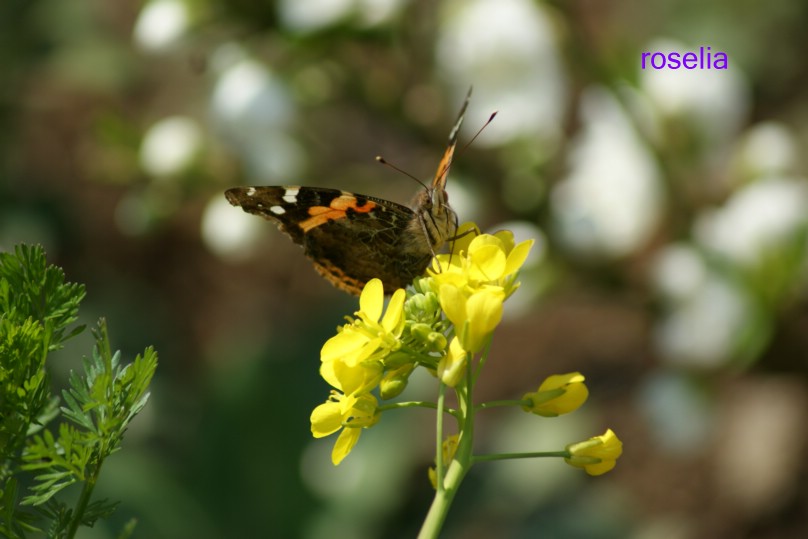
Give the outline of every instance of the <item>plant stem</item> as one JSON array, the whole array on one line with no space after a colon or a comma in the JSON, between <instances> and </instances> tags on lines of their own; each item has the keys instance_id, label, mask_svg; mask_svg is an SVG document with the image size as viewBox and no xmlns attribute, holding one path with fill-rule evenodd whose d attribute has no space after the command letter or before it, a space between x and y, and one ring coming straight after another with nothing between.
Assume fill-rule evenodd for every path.
<instances>
[{"instance_id":1,"label":"plant stem","mask_svg":"<svg viewBox=\"0 0 808 539\"><path fill-rule=\"evenodd\" d=\"M478 462L500 460L507 460L529 458L556 457L569 458L571 455L569 451L564 450L560 451L535 452L519 453L503 453L499 454L477 455L473 457L473 462Z\"/></svg>"},{"instance_id":2,"label":"plant stem","mask_svg":"<svg viewBox=\"0 0 808 539\"><path fill-rule=\"evenodd\" d=\"M98 478L103 460L100 460L92 475L87 480L84 484L82 490L79 500L70 523L66 537L68 539L73 539L81 523L82 518L89 504L94 487Z\"/></svg>"},{"instance_id":3,"label":"plant stem","mask_svg":"<svg viewBox=\"0 0 808 539\"><path fill-rule=\"evenodd\" d=\"M530 401L524 400L512 400L507 400L491 401L483 403L477 406L478 410L484 409L488 409L497 407L530 405Z\"/></svg>"},{"instance_id":4,"label":"plant stem","mask_svg":"<svg viewBox=\"0 0 808 539\"><path fill-rule=\"evenodd\" d=\"M464 477L473 463L472 443L473 439L474 415L474 408L472 400L472 382L471 353L467 358L467 373L463 381L456 389L459 404L460 420L460 430L457 449L454 457L446 469L445 478L443 473L442 444L442 429L438 429L438 438L436 460L437 465L436 469L437 485L435 497L419 533L418 539L436 539L442 527L454 497ZM445 385L441 384L441 389L439 395L439 421L442 425L441 411Z\"/></svg>"}]
</instances>

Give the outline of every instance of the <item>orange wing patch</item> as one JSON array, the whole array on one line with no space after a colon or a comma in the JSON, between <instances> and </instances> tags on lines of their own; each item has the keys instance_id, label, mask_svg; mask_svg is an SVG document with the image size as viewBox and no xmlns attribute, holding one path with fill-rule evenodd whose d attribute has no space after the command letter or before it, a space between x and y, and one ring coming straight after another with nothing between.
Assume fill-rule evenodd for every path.
<instances>
[{"instance_id":1,"label":"orange wing patch","mask_svg":"<svg viewBox=\"0 0 808 539\"><path fill-rule=\"evenodd\" d=\"M358 213L369 213L377 206L374 202L367 200L363 206L358 206L356 197L349 195L343 195L332 200L328 207L322 206L314 206L308 209L308 212L311 217L299 223L299 227L306 233L313 229L326 223L331 220L336 220L346 218L348 209Z\"/></svg>"}]
</instances>

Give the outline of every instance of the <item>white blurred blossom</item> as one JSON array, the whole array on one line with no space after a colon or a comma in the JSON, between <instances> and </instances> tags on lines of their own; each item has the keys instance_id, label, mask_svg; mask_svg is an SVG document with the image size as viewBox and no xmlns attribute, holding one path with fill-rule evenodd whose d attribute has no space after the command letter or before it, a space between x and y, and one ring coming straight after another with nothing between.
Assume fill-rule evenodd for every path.
<instances>
[{"instance_id":1,"label":"white blurred blossom","mask_svg":"<svg viewBox=\"0 0 808 539\"><path fill-rule=\"evenodd\" d=\"M190 23L190 16L187 4L181 0L154 0L147 3L140 12L134 26L133 35L135 44L144 51L156 52L165 50L170 48L180 41L187 31Z\"/></svg>"},{"instance_id":2,"label":"white blurred blossom","mask_svg":"<svg viewBox=\"0 0 808 539\"><path fill-rule=\"evenodd\" d=\"M797 163L798 151L797 144L793 135L784 124L772 121L766 121L758 124L750 128L742 137L739 145L737 158L743 173L747 176L756 176L774 173L783 173L793 169Z\"/></svg>"},{"instance_id":3,"label":"white blurred blossom","mask_svg":"<svg viewBox=\"0 0 808 539\"><path fill-rule=\"evenodd\" d=\"M242 260L250 256L260 241L266 241L264 231L269 229L266 222L237 208L230 205L221 193L217 193L208 203L203 214L201 224L201 238L210 251L222 258L233 261Z\"/></svg>"},{"instance_id":4,"label":"white blurred blossom","mask_svg":"<svg viewBox=\"0 0 808 539\"><path fill-rule=\"evenodd\" d=\"M652 436L656 439L660 448L669 453L686 454L701 451L714 435L717 417L710 400L695 381L682 371L658 370L642 382L637 396L638 400L637 409L644 413Z\"/></svg>"},{"instance_id":5,"label":"white blurred blossom","mask_svg":"<svg viewBox=\"0 0 808 539\"><path fill-rule=\"evenodd\" d=\"M656 255L651 268L651 280L656 290L660 292L662 296L672 301L686 301L699 291L705 284L709 274L704 261L699 253L691 246L684 244L673 244L665 247Z\"/></svg>"},{"instance_id":6,"label":"white blurred blossom","mask_svg":"<svg viewBox=\"0 0 808 539\"><path fill-rule=\"evenodd\" d=\"M175 177L190 168L202 150L202 133L198 125L193 119L182 116L172 116L158 121L148 129L144 136L140 149L140 163L143 171L157 179L162 179Z\"/></svg>"},{"instance_id":7,"label":"white blurred blossom","mask_svg":"<svg viewBox=\"0 0 808 539\"><path fill-rule=\"evenodd\" d=\"M518 137L537 135L549 141L556 140L560 132L560 123L566 107L566 83L557 51L553 25L540 4L529 0L456 0L445 4L438 36L436 52L439 71L454 88L457 100L461 100L470 84L474 86L474 105L467 114L467 125L480 127L492 111L499 110L499 116L478 141L483 145L499 145Z\"/></svg>"},{"instance_id":8,"label":"white blurred blossom","mask_svg":"<svg viewBox=\"0 0 808 539\"><path fill-rule=\"evenodd\" d=\"M661 356L671 363L702 368L722 367L731 357L745 328L750 322L748 315L752 307L738 289L716 275L711 275L687 297L680 298L665 315L658 320L654 332L654 343Z\"/></svg>"},{"instance_id":9,"label":"white blurred blossom","mask_svg":"<svg viewBox=\"0 0 808 539\"><path fill-rule=\"evenodd\" d=\"M361 27L370 27L388 22L400 9L407 0L279 0L278 5L278 14L281 25L290 30L301 33L312 33L349 20L355 21Z\"/></svg>"},{"instance_id":10,"label":"white blurred blossom","mask_svg":"<svg viewBox=\"0 0 808 539\"><path fill-rule=\"evenodd\" d=\"M298 175L303 161L303 153L296 141L286 132L296 113L296 109L287 89L283 82L272 74L266 66L247 55L239 47L228 44L221 47L214 56L212 63L218 76L211 100L211 112L214 124L219 134L230 148L243 162L250 176L263 182L277 177L286 181Z\"/></svg>"},{"instance_id":11,"label":"white blurred blossom","mask_svg":"<svg viewBox=\"0 0 808 539\"><path fill-rule=\"evenodd\" d=\"M772 250L792 239L797 232L808 223L808 181L802 178L772 177L747 185L733 195L723 207L706 211L697 217L694 227L694 234L700 244L736 263L748 267L756 265Z\"/></svg>"},{"instance_id":12,"label":"white blurred blossom","mask_svg":"<svg viewBox=\"0 0 808 539\"><path fill-rule=\"evenodd\" d=\"M663 206L660 172L656 163L617 101L609 92L600 88L590 88L584 92L581 102L582 131L575 137L569 160L570 171L551 193L552 212L559 237L569 248L588 255L619 257L630 253L644 244L656 229Z\"/></svg>"},{"instance_id":13,"label":"white blurred blossom","mask_svg":"<svg viewBox=\"0 0 808 539\"><path fill-rule=\"evenodd\" d=\"M748 314L750 306L740 291L709 268L702 254L693 247L685 244L674 244L666 247L657 254L651 265L651 283L665 301L665 313L655 321L654 344L661 357L672 363L704 368L711 368L720 366L730 359L743 329L750 322Z\"/></svg>"}]
</instances>

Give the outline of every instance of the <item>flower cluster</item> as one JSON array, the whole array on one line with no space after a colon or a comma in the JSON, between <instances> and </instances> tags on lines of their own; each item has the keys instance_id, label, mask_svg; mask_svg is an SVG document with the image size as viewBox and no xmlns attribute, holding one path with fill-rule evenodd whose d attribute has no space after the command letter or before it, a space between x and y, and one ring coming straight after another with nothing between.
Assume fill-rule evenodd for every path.
<instances>
[{"instance_id":1,"label":"flower cluster","mask_svg":"<svg viewBox=\"0 0 808 539\"><path fill-rule=\"evenodd\" d=\"M438 408L438 439L443 439L441 415L444 411L442 397L435 403L412 402L383 405L379 402L399 396L407 386L410 375L420 366L437 376L443 386L456 389L459 408L450 412L458 421L458 434L446 437L438 450L437 467L430 470L430 480L439 492L455 487L474 460L492 460L513 457L509 455L472 455L472 425L475 411L494 406L520 406L527 412L546 417L554 417L574 411L587 400L588 394L583 375L576 372L549 376L534 392L526 393L519 401L501 401L476 405L470 400L475 377L469 377L471 361L485 361L492 333L502 319L504 302L519 287L518 274L533 244L532 240L515 244L512 233L473 234L477 226L465 225L459 230L452 255L436 255L426 277L416 279L410 290L395 290L385 310L383 284L377 279L369 280L360 297L359 309L322 348L320 374L333 388L327 401L316 407L311 416L311 429L314 437L324 437L341 430L332 452L332 462L337 465L348 455L357 442L363 429L375 425L384 410L414 406ZM622 450L622 443L609 429L604 435L568 445L563 452L531 454L527 456L562 456L569 465L582 468L591 475L599 475L613 468ZM457 473L446 474L448 462L454 462Z\"/></svg>"},{"instance_id":2,"label":"flower cluster","mask_svg":"<svg viewBox=\"0 0 808 539\"><path fill-rule=\"evenodd\" d=\"M340 332L326 342L321 351L321 376L334 388L327 402L318 406L311 415L311 430L315 437L326 437L343 427L332 452L332 460L335 465L342 461L358 441L362 428L369 427L378 421L378 402L371 392L381 381L383 374L383 360L401 347L400 337L404 328L403 307L405 292L400 289L393 294L386 311L382 316L384 296L382 282L376 278L367 283L360 297L360 310L355 313L356 318L341 328Z\"/></svg>"},{"instance_id":3,"label":"flower cluster","mask_svg":"<svg viewBox=\"0 0 808 539\"><path fill-rule=\"evenodd\" d=\"M483 234L471 237L472 228L460 229L459 235L465 234L455 246L455 252L460 254L439 255L435 258L430 273L433 287L437 292L441 306L446 317L453 325L455 334L450 344L448 353L439 366L438 372L443 383L454 388L462 378L466 361L473 354L482 350L496 326L501 322L504 301L518 288L517 273L524 263L533 244L533 240L528 240L515 245L511 231L502 231L493 235Z\"/></svg>"}]
</instances>

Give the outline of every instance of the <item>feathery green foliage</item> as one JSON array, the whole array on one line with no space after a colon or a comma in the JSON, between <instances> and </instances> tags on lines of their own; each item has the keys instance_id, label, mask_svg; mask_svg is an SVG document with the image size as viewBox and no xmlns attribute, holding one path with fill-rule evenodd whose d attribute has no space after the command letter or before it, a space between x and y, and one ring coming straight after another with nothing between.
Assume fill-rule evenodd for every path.
<instances>
[{"instance_id":1,"label":"feathery green foliage","mask_svg":"<svg viewBox=\"0 0 808 539\"><path fill-rule=\"evenodd\" d=\"M66 282L61 268L47 264L43 248L20 245L11 253L0 253L0 537L21 538L32 532L55 538L73 538L79 526L93 526L96 521L112 513L118 502L91 499L104 460L119 449L127 426L148 401L148 387L157 365L157 353L149 347L129 365L122 366L120 352L112 353L105 322L102 318L94 332L96 342L91 358L84 358L83 373L71 372L68 389L62 391L63 406L59 406L59 398L51 393L46 364L49 352L61 348L63 342L83 330L82 326L70 328L77 318L79 305L85 294L84 286ZM75 508L60 499L57 495L71 484L81 488ZM31 484L28 495L21 492L20 478ZM62 420L52 428L47 428L60 414Z\"/></svg>"}]
</instances>

